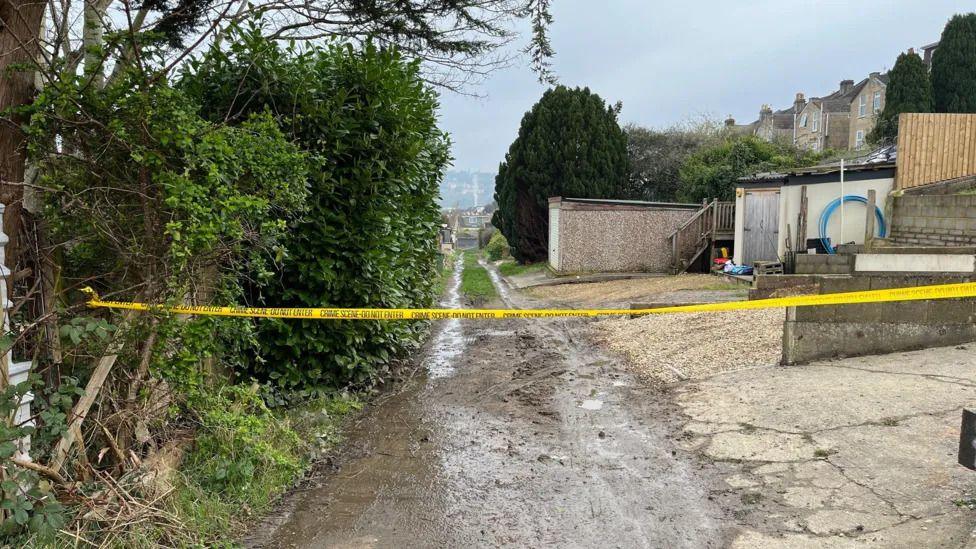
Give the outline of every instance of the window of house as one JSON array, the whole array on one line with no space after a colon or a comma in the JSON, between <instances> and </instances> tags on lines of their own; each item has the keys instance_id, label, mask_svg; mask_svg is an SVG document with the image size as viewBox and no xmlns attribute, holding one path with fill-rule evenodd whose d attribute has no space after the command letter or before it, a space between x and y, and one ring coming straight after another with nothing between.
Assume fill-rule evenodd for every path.
<instances>
[{"instance_id":1,"label":"window of house","mask_svg":"<svg viewBox=\"0 0 976 549\"><path fill-rule=\"evenodd\" d=\"M859 129L856 133L855 148L859 149L863 147L865 142L864 137L864 131Z\"/></svg>"},{"instance_id":2,"label":"window of house","mask_svg":"<svg viewBox=\"0 0 976 549\"><path fill-rule=\"evenodd\" d=\"M881 108L881 91L875 91L873 97L873 112L876 113L880 112Z\"/></svg>"},{"instance_id":3,"label":"window of house","mask_svg":"<svg viewBox=\"0 0 976 549\"><path fill-rule=\"evenodd\" d=\"M807 124L808 116L805 112L801 117L800 122L800 126L803 127L807 127Z\"/></svg>"},{"instance_id":4,"label":"window of house","mask_svg":"<svg viewBox=\"0 0 976 549\"><path fill-rule=\"evenodd\" d=\"M859 98L859 116L862 117L866 115L867 107L867 99L865 95L861 95Z\"/></svg>"},{"instance_id":5,"label":"window of house","mask_svg":"<svg viewBox=\"0 0 976 549\"><path fill-rule=\"evenodd\" d=\"M819 131L819 115L815 112L813 117L812 124L812 131L815 132Z\"/></svg>"}]
</instances>

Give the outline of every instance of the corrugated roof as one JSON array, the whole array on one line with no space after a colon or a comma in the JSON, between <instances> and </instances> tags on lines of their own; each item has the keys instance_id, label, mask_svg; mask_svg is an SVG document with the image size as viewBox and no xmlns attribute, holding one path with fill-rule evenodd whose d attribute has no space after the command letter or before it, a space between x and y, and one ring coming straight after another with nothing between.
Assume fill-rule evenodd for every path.
<instances>
[{"instance_id":1,"label":"corrugated roof","mask_svg":"<svg viewBox=\"0 0 976 549\"><path fill-rule=\"evenodd\" d=\"M897 146L891 145L874 150L863 156L845 160L844 172L855 172L891 168L896 167L897 151ZM820 174L826 174L840 171L840 160L832 162L798 169L787 172L761 172L737 179L741 183L752 183L780 181L792 176Z\"/></svg>"}]
</instances>

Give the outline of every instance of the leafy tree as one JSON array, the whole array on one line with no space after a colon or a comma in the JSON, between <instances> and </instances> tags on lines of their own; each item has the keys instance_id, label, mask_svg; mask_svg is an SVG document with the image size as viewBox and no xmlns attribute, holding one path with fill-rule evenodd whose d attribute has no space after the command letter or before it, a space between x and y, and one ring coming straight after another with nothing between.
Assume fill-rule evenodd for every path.
<instances>
[{"instance_id":1,"label":"leafy tree","mask_svg":"<svg viewBox=\"0 0 976 549\"><path fill-rule=\"evenodd\" d=\"M369 46L360 51L344 44L308 51L292 46L282 48L253 29L239 34L227 47L214 47L183 82L184 89L202 104L202 111L209 119L239 123L255 113L270 112L290 138L309 156L312 167L305 185L309 189L308 212L290 222L285 250L272 281L254 286L252 298L259 304L287 307L361 307L402 308L430 306L436 265L436 233L439 225L438 188L449 157L448 137L436 126L437 95L420 79L419 62L407 62L397 51ZM427 327L422 322L330 321L264 321L260 336L263 360L254 362L252 372L284 389L335 388L372 383L409 349L418 344Z\"/></svg>"},{"instance_id":2,"label":"leafy tree","mask_svg":"<svg viewBox=\"0 0 976 549\"><path fill-rule=\"evenodd\" d=\"M969 14L953 16L944 28L939 45L933 55L931 80L933 89L934 104L936 112L951 113L976 113L976 13Z\"/></svg>"},{"instance_id":3,"label":"leafy tree","mask_svg":"<svg viewBox=\"0 0 976 549\"><path fill-rule=\"evenodd\" d=\"M676 196L679 201L695 203L710 199L729 200L734 199L734 190L736 182L739 178L756 172L781 170L813 164L822 157L818 154L800 150L781 142L767 142L755 136L743 136L729 135L715 145L710 145L691 155L679 170L680 181Z\"/></svg>"},{"instance_id":4,"label":"leafy tree","mask_svg":"<svg viewBox=\"0 0 976 549\"><path fill-rule=\"evenodd\" d=\"M903 53L898 57L894 66L889 74L890 78L885 97L885 107L869 139L875 143L893 143L897 136L898 126L898 114L906 112L931 112L933 108L932 86L927 69L919 56L913 53Z\"/></svg>"},{"instance_id":5,"label":"leafy tree","mask_svg":"<svg viewBox=\"0 0 976 549\"><path fill-rule=\"evenodd\" d=\"M555 196L582 198L621 198L626 189L628 166L626 137L618 124L619 106L611 107L587 88L570 88L558 86L545 92L543 96L523 118L518 136L509 149L496 177L495 201L499 204L492 221L509 242L514 257L523 262L541 261L548 255L548 198Z\"/></svg>"},{"instance_id":6,"label":"leafy tree","mask_svg":"<svg viewBox=\"0 0 976 549\"><path fill-rule=\"evenodd\" d=\"M717 137L717 129L707 124L703 124L696 127L674 127L660 131L629 124L624 129L627 139L627 148L630 166L630 196L648 201L673 201L678 188L680 167L689 156Z\"/></svg>"}]
</instances>

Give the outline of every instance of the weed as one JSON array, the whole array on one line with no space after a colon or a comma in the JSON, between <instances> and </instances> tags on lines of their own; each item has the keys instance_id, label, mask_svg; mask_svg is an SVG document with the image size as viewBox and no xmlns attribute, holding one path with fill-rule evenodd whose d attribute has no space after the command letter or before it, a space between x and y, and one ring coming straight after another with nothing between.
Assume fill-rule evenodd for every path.
<instances>
[{"instance_id":1,"label":"weed","mask_svg":"<svg viewBox=\"0 0 976 549\"><path fill-rule=\"evenodd\" d=\"M885 417L880 420L881 425L891 427L899 425L898 419L891 417Z\"/></svg>"},{"instance_id":2,"label":"weed","mask_svg":"<svg viewBox=\"0 0 976 549\"><path fill-rule=\"evenodd\" d=\"M838 450L832 449L816 449L814 452L814 457L822 459L825 459L832 455L836 454Z\"/></svg>"},{"instance_id":3,"label":"weed","mask_svg":"<svg viewBox=\"0 0 976 549\"><path fill-rule=\"evenodd\" d=\"M455 260L455 256L453 252L448 252L443 256L441 265L437 272L436 278L433 287L433 295L435 299L438 297L443 295L452 274Z\"/></svg>"},{"instance_id":4,"label":"weed","mask_svg":"<svg viewBox=\"0 0 976 549\"><path fill-rule=\"evenodd\" d=\"M958 507L962 508L966 508L972 510L976 509L976 498L971 498L965 499L956 500L952 503Z\"/></svg>"}]
</instances>

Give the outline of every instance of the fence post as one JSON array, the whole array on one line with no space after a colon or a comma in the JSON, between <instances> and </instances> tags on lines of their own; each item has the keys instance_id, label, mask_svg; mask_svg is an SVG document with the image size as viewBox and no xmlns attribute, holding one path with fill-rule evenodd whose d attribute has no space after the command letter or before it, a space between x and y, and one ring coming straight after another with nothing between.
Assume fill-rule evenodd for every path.
<instances>
[{"instance_id":1,"label":"fence post","mask_svg":"<svg viewBox=\"0 0 976 549\"><path fill-rule=\"evenodd\" d=\"M0 275L3 279L0 285L0 308L2 308L2 321L0 325L3 333L8 333L10 329L9 312L12 306L8 293L8 283L11 272L6 265L6 258L5 249L9 241L7 236L0 228ZM12 355L12 349L8 349L0 358L0 388L21 383L27 381L30 371L31 361L13 362ZM28 421L31 416L30 405L33 399L33 393L27 393L21 400L13 418L14 425L33 425L33 420ZM18 458L29 460L30 445L31 441L29 434L18 441ZM3 226L4 205L0 204L0 227Z\"/></svg>"},{"instance_id":2,"label":"fence post","mask_svg":"<svg viewBox=\"0 0 976 549\"><path fill-rule=\"evenodd\" d=\"M877 195L876 191L872 189L867 191L867 209L865 223L865 248L870 248L872 247L875 234L875 223Z\"/></svg>"}]
</instances>

